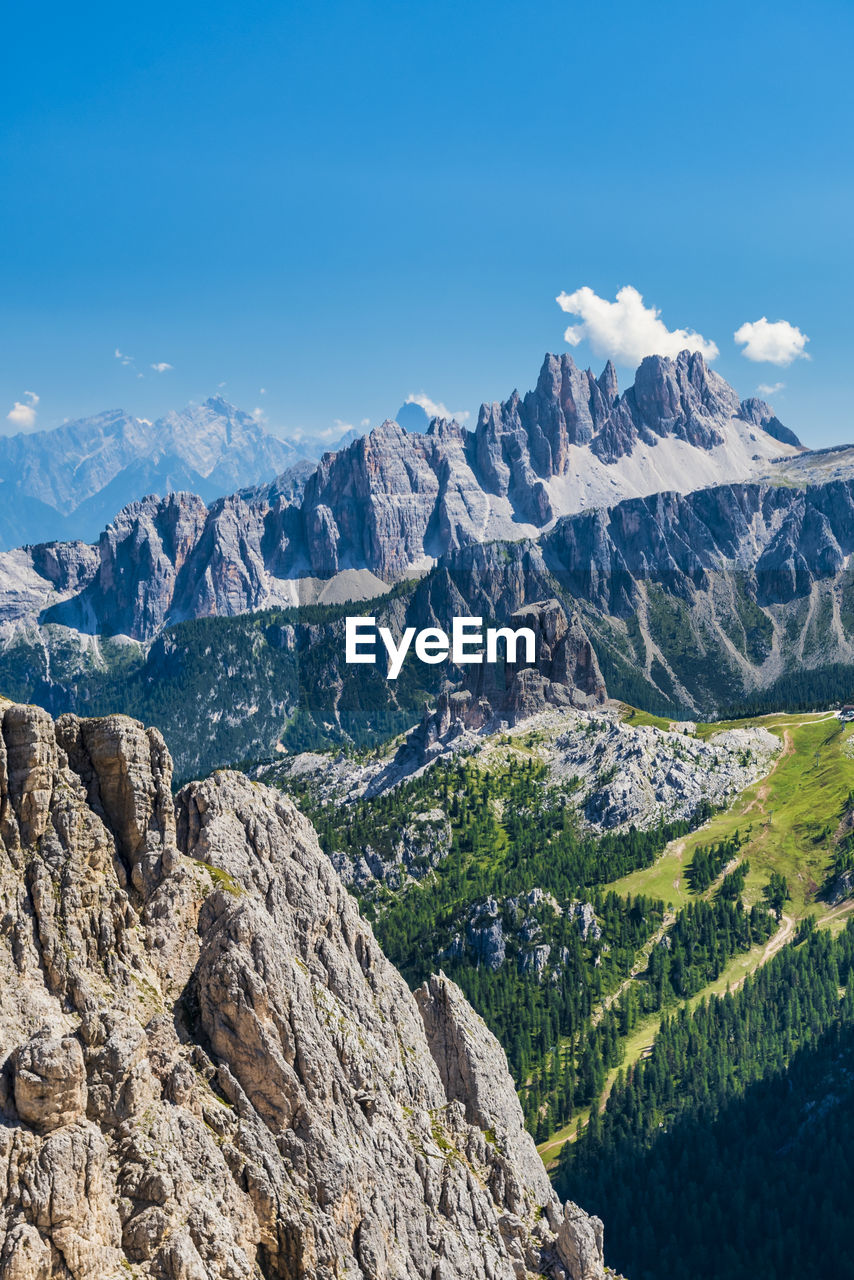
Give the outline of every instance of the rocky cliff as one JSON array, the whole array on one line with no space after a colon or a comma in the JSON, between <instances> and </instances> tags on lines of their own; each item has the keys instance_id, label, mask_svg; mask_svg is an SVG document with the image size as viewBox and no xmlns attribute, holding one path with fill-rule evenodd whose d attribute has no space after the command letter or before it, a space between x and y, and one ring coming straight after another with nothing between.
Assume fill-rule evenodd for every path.
<instances>
[{"instance_id":1,"label":"rocky cliff","mask_svg":"<svg viewBox=\"0 0 854 1280\"><path fill-rule=\"evenodd\" d=\"M287 800L239 775L222 772L171 797L171 762L159 734L121 717L52 720L38 709L5 703L0 706L0 1251L1 1280L117 1280L128 1275L176 1280L334 1280L514 1280L541 1275L596 1280L603 1276L601 1223L556 1200L523 1122L503 1053L452 982L435 976L413 998L319 849L312 829Z\"/></svg>"},{"instance_id":2,"label":"rocky cliff","mask_svg":"<svg viewBox=\"0 0 854 1280\"><path fill-rule=\"evenodd\" d=\"M549 708L566 711L571 708L591 709L605 702L608 693L592 646L576 614L569 616L557 598L531 602L512 612L506 620L510 629L529 628L535 636L535 654L533 662L517 661L461 667L462 681L458 688L441 690L435 711L426 711L420 724L406 737L389 769L392 776L405 776L452 749L455 741L470 730L486 730L516 725Z\"/></svg>"}]
</instances>

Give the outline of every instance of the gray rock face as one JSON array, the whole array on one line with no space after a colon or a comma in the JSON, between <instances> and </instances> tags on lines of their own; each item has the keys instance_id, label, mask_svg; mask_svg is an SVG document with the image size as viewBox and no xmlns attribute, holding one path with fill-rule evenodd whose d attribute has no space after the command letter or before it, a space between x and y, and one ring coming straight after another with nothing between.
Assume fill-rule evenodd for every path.
<instances>
[{"instance_id":1,"label":"gray rock face","mask_svg":"<svg viewBox=\"0 0 854 1280\"><path fill-rule=\"evenodd\" d=\"M646 357L637 371L635 383L622 397L618 396L616 373L611 362L597 381L590 370L581 373L569 355L546 356L536 388L521 400L515 392L505 403L482 406L475 435L476 456L490 491L512 497L528 518L540 526L559 513L543 481L566 474L572 467L572 446L588 446L593 456L610 465L631 454L639 443L650 445L669 437L708 452L726 441L726 424L734 419L765 431L773 416L769 409L765 419L747 401L743 407L731 387L707 366L701 354L684 351L674 360L658 356ZM799 442L791 431L785 437L775 427L772 438L795 447Z\"/></svg>"},{"instance_id":2,"label":"gray rock face","mask_svg":"<svg viewBox=\"0 0 854 1280\"><path fill-rule=\"evenodd\" d=\"M50 610L48 618L79 629L126 635L141 639L153 636L162 628L171 612L179 574L188 556L203 534L208 513L201 499L191 494L176 494L162 500L150 497L123 510L99 538L97 569L83 592Z\"/></svg>"},{"instance_id":3,"label":"gray rock face","mask_svg":"<svg viewBox=\"0 0 854 1280\"><path fill-rule=\"evenodd\" d=\"M630 609L637 583L653 581L684 597L716 576L744 573L760 604L782 603L808 591L811 583L837 574L854 543L854 481L837 480L823 486L802 489L751 484L730 485L689 494L663 493L570 517L560 522L543 540L543 555L552 570L574 595L616 613Z\"/></svg>"},{"instance_id":4,"label":"gray rock face","mask_svg":"<svg viewBox=\"0 0 854 1280\"><path fill-rule=\"evenodd\" d=\"M505 1155L524 1189L542 1206L552 1203L551 1185L530 1134L525 1130L521 1106L515 1093L509 1094L504 1086L505 1057L500 1045L454 983L441 973L430 978L416 993L415 998L423 1020L428 1043L448 1099L462 1103L467 1121L494 1137L495 1144Z\"/></svg>"},{"instance_id":5,"label":"gray rock face","mask_svg":"<svg viewBox=\"0 0 854 1280\"><path fill-rule=\"evenodd\" d=\"M14 1054L13 1070L15 1107L20 1118L38 1132L43 1133L77 1121L85 1115L87 1098L85 1063L79 1041L72 1036L51 1037L49 1032L41 1031Z\"/></svg>"},{"instance_id":6,"label":"gray rock face","mask_svg":"<svg viewBox=\"0 0 854 1280\"><path fill-rule=\"evenodd\" d=\"M426 712L421 722L400 747L394 769L412 771L444 751L454 738L465 732L504 725L515 726L550 707L558 709L582 708L591 709L605 702L608 693L592 646L577 616L568 617L562 605L555 598L532 603L512 613L505 624L512 629L529 628L535 635L535 658L530 666L523 661L524 649L517 650L518 661L502 667L485 663L465 668L463 688L440 693L435 712ZM477 589L488 590L485 577Z\"/></svg>"},{"instance_id":7,"label":"gray rock face","mask_svg":"<svg viewBox=\"0 0 854 1280\"><path fill-rule=\"evenodd\" d=\"M466 433L456 424L436 420L426 434L407 435L395 422L385 422L368 436L359 439L341 453L326 455L306 487L302 508L305 554L311 571L325 578L344 568L367 567L388 582L400 577L409 566L471 540L475 527L487 524L489 505L466 458Z\"/></svg>"},{"instance_id":8,"label":"gray rock face","mask_svg":"<svg viewBox=\"0 0 854 1280\"><path fill-rule=\"evenodd\" d=\"M34 709L0 706L0 1112L0 1280L116 1280L130 1273L152 1280L360 1280L518 1280L537 1275L603 1277L597 1224L576 1210L569 1226L533 1147L499 1046L453 984L436 977L415 1000L380 950L306 822L287 800L239 775L220 773L171 797L171 765L158 734L126 719L53 721Z\"/></svg>"},{"instance_id":9,"label":"gray rock face","mask_svg":"<svg viewBox=\"0 0 854 1280\"><path fill-rule=\"evenodd\" d=\"M441 960L467 956L472 963L497 971L506 963L513 963L520 973L532 972L542 978L548 974L556 982L569 954L566 947L557 948L546 940L553 922L561 916L576 921L582 942L597 943L603 934L591 904L573 900L562 904L537 886L524 895L500 900L490 897L471 908L461 930L453 935L450 945L438 955Z\"/></svg>"}]
</instances>

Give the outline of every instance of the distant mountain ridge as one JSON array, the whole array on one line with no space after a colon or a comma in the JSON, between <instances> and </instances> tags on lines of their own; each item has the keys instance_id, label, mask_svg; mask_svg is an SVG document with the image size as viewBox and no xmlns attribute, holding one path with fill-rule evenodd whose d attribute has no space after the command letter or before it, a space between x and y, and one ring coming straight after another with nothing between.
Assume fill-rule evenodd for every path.
<instances>
[{"instance_id":1,"label":"distant mountain ridge","mask_svg":"<svg viewBox=\"0 0 854 1280\"><path fill-rule=\"evenodd\" d=\"M251 416L218 396L167 414L154 423L114 409L50 430L4 437L0 451L0 547L63 539L93 541L118 510L148 494L190 490L208 502L236 489L268 481L300 460L302 455L296 445L272 435Z\"/></svg>"},{"instance_id":2,"label":"distant mountain ridge","mask_svg":"<svg viewBox=\"0 0 854 1280\"><path fill-rule=\"evenodd\" d=\"M315 469L298 465L271 481L213 501L206 495L185 491L129 503L106 527L95 551L81 541L0 556L0 623L41 617L89 632L122 633L145 641L170 622L316 600L322 589L304 581L327 582L345 573L349 597L368 598L401 578L426 571L439 557L494 539L536 538L562 515L614 506L620 499L737 480L770 471L773 459L800 457L798 441L760 400L744 401L696 355L684 351L675 361L652 356L641 364L635 384L620 396L611 363L598 379L578 369L569 356L546 356L535 391L481 408L475 431L435 418L426 433L409 434L390 420L339 452L325 454ZM167 416L161 429L174 452L154 463L166 477L181 474L181 458L197 440L196 460L212 485L238 475L246 448L258 439L256 422L220 401L209 401L191 413Z\"/></svg>"}]
</instances>

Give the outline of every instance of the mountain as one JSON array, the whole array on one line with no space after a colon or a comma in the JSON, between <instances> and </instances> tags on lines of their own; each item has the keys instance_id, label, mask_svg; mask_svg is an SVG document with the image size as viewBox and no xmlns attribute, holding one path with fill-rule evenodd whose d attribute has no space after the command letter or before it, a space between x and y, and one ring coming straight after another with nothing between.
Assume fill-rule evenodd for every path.
<instances>
[{"instance_id":1,"label":"mountain","mask_svg":"<svg viewBox=\"0 0 854 1280\"><path fill-rule=\"evenodd\" d=\"M209 501L234 489L270 480L301 457L294 445L271 435L251 417L219 397L213 397L201 404L168 414L154 423L115 410L84 418L55 429L4 438L0 468L0 493L4 498L4 515L0 524L0 544L9 547L29 542L63 539L92 540L119 509L148 494L188 489Z\"/></svg>"},{"instance_id":2,"label":"mountain","mask_svg":"<svg viewBox=\"0 0 854 1280\"><path fill-rule=\"evenodd\" d=\"M564 593L604 616L627 618L653 583L684 599L741 582L751 609L784 605L808 593L812 585L844 571L851 551L854 480L838 480L822 485L753 483L726 485L687 494L666 493L564 517L538 539L519 539L498 555L478 542L447 552L426 582L433 596L450 574L459 597L474 614L498 610L502 615L550 594L554 578L562 581ZM0 621L56 621L78 629L150 640L167 624L199 616L230 616L271 606L314 602L318 597L314 579L291 577L290 546L299 540L303 513L284 499L221 499L209 508L193 494L174 494L163 500L148 498L125 509L105 531L95 549L79 543L30 548L0 555ZM351 598L383 592L383 583L369 571L349 571L336 579L346 599L345 582L351 582ZM779 670L782 640L777 638L772 665ZM826 641L841 640L842 631L835 621ZM453 617L454 600L441 603L445 618ZM434 605L425 605L425 626L434 617ZM397 543L399 564L403 565L407 549ZM736 651L743 638L730 641Z\"/></svg>"},{"instance_id":3,"label":"mountain","mask_svg":"<svg viewBox=\"0 0 854 1280\"><path fill-rule=\"evenodd\" d=\"M4 702L0 707L0 857L3 904L0 1105L4 1178L0 1187L0 1275L6 1280L157 1278L323 1280L515 1280L534 1274L561 1280L604 1280L601 1221L556 1198L524 1123L503 1052L454 982L434 973L412 995L318 846L314 830L287 799L236 774L221 772L172 796L170 757L158 732L120 717L51 720L42 710Z\"/></svg>"},{"instance_id":4,"label":"mountain","mask_svg":"<svg viewBox=\"0 0 854 1280\"><path fill-rule=\"evenodd\" d=\"M612 364L598 378L577 368L570 355L546 356L535 390L520 398L516 392L502 404L482 405L474 432L435 418L425 433L409 433L390 421L340 453L326 456L307 485L301 511L301 544L293 550L311 572L327 577L343 568L367 568L388 582L452 549L489 539L534 536L564 514L670 488L682 490L747 477L765 470L772 458L796 455L800 445L767 432L762 422L777 423L769 407L758 401L741 402L725 381L707 367L701 355L684 352L675 360L649 356L638 369L635 384L620 397Z\"/></svg>"},{"instance_id":5,"label":"mountain","mask_svg":"<svg viewBox=\"0 0 854 1280\"><path fill-rule=\"evenodd\" d=\"M775 458L798 459L799 446L769 434L761 424L778 422L762 401L743 401L697 355L685 352L676 361L651 356L640 365L635 385L620 397L612 365L598 379L577 369L570 356L547 356L534 392L482 408L473 434L453 422L434 420L426 433L409 434L389 421L339 452L326 454L314 470L292 469L276 481L210 503L209 489L234 477L260 428L219 400L161 422L173 453L144 462L164 481L181 476L179 459L193 448L196 466L205 471L205 492L149 497L126 506L100 536L97 569L83 593L69 600L63 582L44 581L32 552L0 561L0 589L11 603L0 610L0 621L49 610L48 618L77 628L150 639L164 623L213 614L230 614L317 598L318 590L299 579L327 580L348 574L336 598L368 597L405 576L425 572L440 556L495 538L537 537L563 513L610 504L625 492L646 494L666 488L693 489L705 481L739 479L770 467ZM128 474L138 487L141 478L131 465L109 487L116 500Z\"/></svg>"},{"instance_id":6,"label":"mountain","mask_svg":"<svg viewBox=\"0 0 854 1280\"><path fill-rule=\"evenodd\" d=\"M514 723L547 707L596 705L607 695L672 719L709 719L854 701L854 479L839 478L822 485L752 483L638 499L564 518L538 539L472 545L448 554L427 574L377 596L369 610L398 636L405 627L449 626L454 615L507 621L517 611L534 618L539 650L532 668L426 666L409 656L397 681L385 680L385 663L360 668L345 664L344 619L354 606L323 600L317 589L360 592L365 580L353 572L326 583L301 578L304 603L270 603L261 542L249 546L240 510L225 502L215 524L199 499L175 498L130 521L122 536L101 545L61 544L4 554L0 642L0 689L55 712L117 709L161 724L184 777L222 765L340 743L372 748L416 725L408 769L458 735L498 722ZM180 607L223 614L169 623L169 609Z\"/></svg>"},{"instance_id":7,"label":"mountain","mask_svg":"<svg viewBox=\"0 0 854 1280\"><path fill-rule=\"evenodd\" d=\"M82 543L41 546L0 554L0 689L58 712L117 709L161 723L183 775L273 754L282 744L295 751L339 742L371 747L420 723L425 701L437 710L411 745L416 760L439 741L497 720L513 723L547 706L582 705L610 696L673 719L705 719L854 701L854 478L840 476L823 484L795 480L800 471L837 473L843 464L802 454L791 468L774 467L783 483L730 484L686 494L664 493L564 517L537 539L473 544L445 554L427 574L391 589L365 571L346 571L329 580L276 577L277 540L266 533L299 509L273 506L259 530L249 503L226 498L209 509L188 494L149 500L123 513L95 548ZM454 615L507 621L517 611L534 617L540 645L533 669L428 667L409 657L397 682L386 681L383 661L367 669L344 662L344 617L371 591L376 620L399 635L405 627L449 626Z\"/></svg>"}]
</instances>

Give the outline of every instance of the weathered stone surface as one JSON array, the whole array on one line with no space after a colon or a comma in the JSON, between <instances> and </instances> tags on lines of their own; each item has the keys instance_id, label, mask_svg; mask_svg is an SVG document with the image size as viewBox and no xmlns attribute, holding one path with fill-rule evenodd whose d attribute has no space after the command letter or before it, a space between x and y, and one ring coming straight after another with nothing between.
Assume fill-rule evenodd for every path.
<instances>
[{"instance_id":1,"label":"weathered stone surface","mask_svg":"<svg viewBox=\"0 0 854 1280\"><path fill-rule=\"evenodd\" d=\"M601 1280L603 1266L603 1225L600 1219L586 1215L577 1205L569 1201L565 1206L558 1238L558 1253L574 1280Z\"/></svg>"},{"instance_id":2,"label":"weathered stone surface","mask_svg":"<svg viewBox=\"0 0 854 1280\"><path fill-rule=\"evenodd\" d=\"M85 1115L87 1096L85 1063L80 1042L71 1036L56 1038L46 1031L36 1035L16 1052L14 1059L14 1101L19 1117L37 1131L43 1133L78 1120Z\"/></svg>"},{"instance_id":3,"label":"weathered stone surface","mask_svg":"<svg viewBox=\"0 0 854 1280\"><path fill-rule=\"evenodd\" d=\"M511 613L506 625L511 629L528 628L535 634L534 662L527 664L523 644L518 647L515 661L502 666L485 662L463 668L463 688L440 692L434 712L427 712L399 749L392 771L411 772L423 766L446 745L467 731L487 731L519 724L546 709L594 708L605 702L608 693L592 646L577 616L568 617L564 608L555 598L532 603Z\"/></svg>"},{"instance_id":4,"label":"weathered stone surface","mask_svg":"<svg viewBox=\"0 0 854 1280\"><path fill-rule=\"evenodd\" d=\"M118 1280L132 1269L143 1280L359 1280L517 1280L539 1274L566 1277L571 1250L588 1266L587 1219L579 1219L575 1246L529 1136L500 1047L454 985L435 978L418 1004L379 947L306 822L286 799L238 774L219 773L170 799L171 765L158 734L120 717L53 723L39 711L3 704L0 759L0 1043L8 1060L0 1062L0 1280Z\"/></svg>"},{"instance_id":5,"label":"weathered stone surface","mask_svg":"<svg viewBox=\"0 0 854 1280\"><path fill-rule=\"evenodd\" d=\"M502 1049L479 1015L471 1007L456 984L441 973L430 978L416 993L416 1000L423 1019L429 1047L437 1066L447 1097L464 1105L466 1120L494 1136L497 1147L508 1157L510 1166L520 1181L519 1200L512 1212L520 1212L525 1196L532 1198L535 1205L542 1207L553 1202L553 1194L549 1180L530 1134L525 1130L521 1106L515 1091L506 1089L506 1060Z\"/></svg>"}]
</instances>

